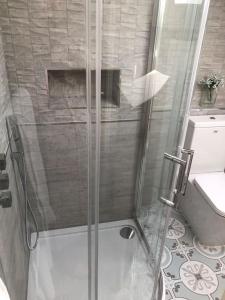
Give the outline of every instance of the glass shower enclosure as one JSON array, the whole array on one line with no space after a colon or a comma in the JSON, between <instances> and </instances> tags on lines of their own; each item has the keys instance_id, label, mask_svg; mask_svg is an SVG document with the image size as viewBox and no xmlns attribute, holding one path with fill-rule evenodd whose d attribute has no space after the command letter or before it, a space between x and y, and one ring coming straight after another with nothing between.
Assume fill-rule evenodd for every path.
<instances>
[{"instance_id":1,"label":"glass shower enclosure","mask_svg":"<svg viewBox=\"0 0 225 300\"><path fill-rule=\"evenodd\" d=\"M25 258L24 278L20 279L25 291L19 300L56 300L67 299L94 300L163 299L163 284L160 275L160 264L170 211L176 204L176 194L183 191L187 175L190 152L182 150L185 131L209 4L209 0L166 0L150 1L144 0L120 1L100 0L22 1L7 0L6 15L1 20L2 31L12 108L12 114L6 118L11 157L17 186L17 199L23 224L23 239L26 246L23 254Z\"/></svg>"}]
</instances>

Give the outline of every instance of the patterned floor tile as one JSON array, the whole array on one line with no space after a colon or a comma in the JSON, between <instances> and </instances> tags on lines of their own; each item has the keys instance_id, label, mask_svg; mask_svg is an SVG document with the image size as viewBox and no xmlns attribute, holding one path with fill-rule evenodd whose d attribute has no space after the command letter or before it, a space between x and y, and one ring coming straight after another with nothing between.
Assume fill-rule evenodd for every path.
<instances>
[{"instance_id":1,"label":"patterned floor tile","mask_svg":"<svg viewBox=\"0 0 225 300\"><path fill-rule=\"evenodd\" d=\"M215 247L209 247L201 244L193 234L190 227L179 212L173 210L169 221L167 237L165 243L165 249L161 265L166 287L166 300L223 300L225 296L225 246Z\"/></svg>"},{"instance_id":2,"label":"patterned floor tile","mask_svg":"<svg viewBox=\"0 0 225 300\"><path fill-rule=\"evenodd\" d=\"M189 261L185 263L180 267L180 272L181 280L188 289L195 293L199 295L206 295L211 294L217 290L218 284L217 276L216 275L210 267L198 261Z\"/></svg>"},{"instance_id":3,"label":"patterned floor tile","mask_svg":"<svg viewBox=\"0 0 225 300\"><path fill-rule=\"evenodd\" d=\"M179 244L178 243L176 240L170 239L167 238L165 242L166 247L170 250L172 251L177 250Z\"/></svg>"},{"instance_id":4,"label":"patterned floor tile","mask_svg":"<svg viewBox=\"0 0 225 300\"><path fill-rule=\"evenodd\" d=\"M186 247L192 247L193 245L193 235L190 228L183 219L179 216L179 218L174 216L170 218L169 223L167 235L167 239L179 242L180 244L185 246Z\"/></svg>"},{"instance_id":5,"label":"patterned floor tile","mask_svg":"<svg viewBox=\"0 0 225 300\"><path fill-rule=\"evenodd\" d=\"M188 250L187 255L191 262L192 261L198 261L209 266L213 271L214 272L218 272L222 271L222 267L223 267L222 263L217 259L210 258L200 253L196 248L193 248Z\"/></svg>"},{"instance_id":6,"label":"patterned floor tile","mask_svg":"<svg viewBox=\"0 0 225 300\"><path fill-rule=\"evenodd\" d=\"M183 282L178 282L180 283L176 283L174 288L173 290L174 298L171 299L176 299L176 300L181 298L187 300L207 300L209 299L207 295L205 295L197 294L192 291L185 286Z\"/></svg>"},{"instance_id":7,"label":"patterned floor tile","mask_svg":"<svg viewBox=\"0 0 225 300\"><path fill-rule=\"evenodd\" d=\"M173 297L168 289L165 291L165 300L169 300L173 299Z\"/></svg>"},{"instance_id":8,"label":"patterned floor tile","mask_svg":"<svg viewBox=\"0 0 225 300\"><path fill-rule=\"evenodd\" d=\"M165 245L164 250L161 262L161 266L164 270L165 269L171 264L172 260L172 254L169 249L168 249Z\"/></svg>"},{"instance_id":9,"label":"patterned floor tile","mask_svg":"<svg viewBox=\"0 0 225 300\"><path fill-rule=\"evenodd\" d=\"M166 268L163 269L163 273L164 273L166 277L170 277L171 279L176 280L180 279L180 269L181 267L187 260L184 254L183 254L179 252L173 252L172 254L171 252L172 259L170 265Z\"/></svg>"}]
</instances>

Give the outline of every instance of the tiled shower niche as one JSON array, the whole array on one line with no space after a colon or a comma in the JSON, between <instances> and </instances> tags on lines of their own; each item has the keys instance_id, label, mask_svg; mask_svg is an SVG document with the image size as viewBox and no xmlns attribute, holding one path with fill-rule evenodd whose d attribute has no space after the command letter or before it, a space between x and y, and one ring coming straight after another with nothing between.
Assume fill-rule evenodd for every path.
<instances>
[{"instance_id":1,"label":"tiled shower niche","mask_svg":"<svg viewBox=\"0 0 225 300\"><path fill-rule=\"evenodd\" d=\"M70 70L48 70L48 81L49 103L49 107L52 109L69 109L86 108L86 69L72 69ZM101 70L101 99L103 108L115 108L120 106L120 70ZM91 70L92 94L93 101L95 96L95 76L96 72ZM95 104L95 100L93 102L93 107Z\"/></svg>"}]
</instances>

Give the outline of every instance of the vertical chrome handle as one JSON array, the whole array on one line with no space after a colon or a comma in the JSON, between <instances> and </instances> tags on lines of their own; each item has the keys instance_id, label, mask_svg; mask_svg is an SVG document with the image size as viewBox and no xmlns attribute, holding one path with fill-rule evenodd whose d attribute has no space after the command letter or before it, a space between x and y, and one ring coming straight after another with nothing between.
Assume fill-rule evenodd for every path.
<instances>
[{"instance_id":1,"label":"vertical chrome handle","mask_svg":"<svg viewBox=\"0 0 225 300\"><path fill-rule=\"evenodd\" d=\"M186 161L182 159L167 153L164 153L164 159L170 160L172 162L180 165L179 175L179 180L176 185L180 189L181 189L184 176L185 176L186 165ZM174 196L176 193L176 191L174 191L170 193L170 199L166 199L166 198L162 196L159 198L161 202L171 207L174 207L175 205L174 201Z\"/></svg>"},{"instance_id":2,"label":"vertical chrome handle","mask_svg":"<svg viewBox=\"0 0 225 300\"><path fill-rule=\"evenodd\" d=\"M167 199L164 197L160 196L160 201L167 205L171 207L174 207L176 203L174 201L174 195L180 193L183 195L185 195L189 176L192 162L194 153L194 151L189 149L182 149L181 152L183 155L187 155L187 159L185 160L172 155L167 153L164 153L164 159L167 159L171 161L180 165L180 167L178 175L176 185L175 183L176 188L175 190L171 192L171 196L169 197L172 199Z\"/></svg>"},{"instance_id":3,"label":"vertical chrome handle","mask_svg":"<svg viewBox=\"0 0 225 300\"><path fill-rule=\"evenodd\" d=\"M185 195L187 187L188 180L190 172L193 159L194 154L194 150L188 149L182 149L182 154L186 154L187 156L185 172L183 178L182 187L180 191L182 195Z\"/></svg>"}]
</instances>

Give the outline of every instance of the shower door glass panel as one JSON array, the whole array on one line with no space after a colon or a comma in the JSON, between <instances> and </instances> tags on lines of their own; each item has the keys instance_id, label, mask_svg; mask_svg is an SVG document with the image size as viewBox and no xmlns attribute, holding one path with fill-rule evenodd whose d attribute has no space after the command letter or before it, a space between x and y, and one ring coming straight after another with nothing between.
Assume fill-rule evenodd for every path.
<instances>
[{"instance_id":1,"label":"shower door glass panel","mask_svg":"<svg viewBox=\"0 0 225 300\"><path fill-rule=\"evenodd\" d=\"M114 1L102 0L102 6L101 75L101 122L100 161L99 233L98 280L98 299L107 299L111 300L120 299L128 300L133 299L150 299L153 283L153 275L148 266L148 257L134 218L135 214L135 183L136 179L139 148L142 136L141 122L144 108L140 104L144 102L144 83L141 78L147 73L150 33L153 5L152 1Z\"/></svg>"},{"instance_id":2,"label":"shower door glass panel","mask_svg":"<svg viewBox=\"0 0 225 300\"><path fill-rule=\"evenodd\" d=\"M164 159L164 152L174 155L179 155L181 138L183 123L187 108L187 97L190 87L190 82L194 61L201 23L201 19L205 2L203 1L199 4L191 4L182 0L182 3L172 0L160 0L159 5L152 69L158 72L157 83L161 88L152 99L152 109L150 117L146 124L147 129L145 151L142 153L144 157L140 172L138 196L136 200L137 220L143 231L149 247L150 263L157 280L157 274L160 264L169 215L169 209L167 205L160 202L160 197L169 198L177 169L174 164Z\"/></svg>"},{"instance_id":3,"label":"shower door glass panel","mask_svg":"<svg viewBox=\"0 0 225 300\"><path fill-rule=\"evenodd\" d=\"M19 290L27 291L27 300L40 300L72 299L89 300L93 292L93 277L95 261L95 231L91 230L95 225L92 191L94 177L93 168L95 143L94 145L95 117L91 106L95 106L95 98L90 91L94 90L94 74L95 54L92 50L95 44L95 17L91 22L91 17L95 15L95 3L83 0L77 1L70 0L52 1L14 1L13 8L10 0L6 0L0 11L5 15L4 22L1 17L0 24L5 28L3 43L4 48L12 103L12 113L8 118L8 127L10 147L18 190L18 203L13 199L12 210L18 213L12 222L22 227L21 237L18 233L14 240L21 239L20 247L15 243L17 254L15 260L21 257L21 264L11 271L13 256L10 262L10 273L15 273L10 286L17 280L18 290L17 296L10 299L26 299L19 296ZM38 224L39 237L36 244L37 229L34 223ZM23 265L23 256L26 263ZM7 252L11 255L11 250Z\"/></svg>"}]
</instances>

